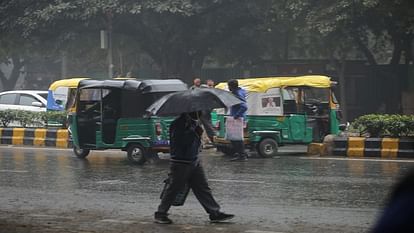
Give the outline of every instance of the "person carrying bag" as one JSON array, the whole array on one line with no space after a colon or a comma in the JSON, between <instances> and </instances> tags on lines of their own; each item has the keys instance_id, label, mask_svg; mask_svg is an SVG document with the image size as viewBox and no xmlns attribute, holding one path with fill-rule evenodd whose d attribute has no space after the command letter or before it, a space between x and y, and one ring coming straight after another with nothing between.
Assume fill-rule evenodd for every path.
<instances>
[{"instance_id":1,"label":"person carrying bag","mask_svg":"<svg viewBox=\"0 0 414 233\"><path fill-rule=\"evenodd\" d=\"M201 136L203 131L199 123L200 112L195 112L191 113L183 113L170 124L170 152L171 156L170 165L170 173L168 183L164 187L161 200L157 210L154 215L155 222L161 224L171 224L172 220L168 218L168 212L173 203L183 205L186 197L186 187L188 184L188 190L191 188L196 197L206 211L209 215L210 222L218 222L230 219L234 217L234 215L221 212L220 207L213 197L203 168L198 157L201 144ZM184 193L184 196L179 197ZM177 198L180 199L177 203Z\"/></svg>"}]
</instances>

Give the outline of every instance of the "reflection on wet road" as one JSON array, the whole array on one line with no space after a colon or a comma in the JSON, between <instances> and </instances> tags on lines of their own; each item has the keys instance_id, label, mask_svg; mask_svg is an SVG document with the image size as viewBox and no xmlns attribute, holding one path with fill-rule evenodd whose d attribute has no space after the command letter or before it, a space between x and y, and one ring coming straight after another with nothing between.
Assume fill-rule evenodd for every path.
<instances>
[{"instance_id":1,"label":"reflection on wet road","mask_svg":"<svg viewBox=\"0 0 414 233\"><path fill-rule=\"evenodd\" d=\"M349 232L367 230L372 224L383 205L391 185L414 165L413 161L370 159L326 158L299 156L279 156L272 159L258 159L252 158L247 162L229 162L227 157L217 154L213 149L203 152L203 161L214 195L226 211L237 213L239 223L270 229L280 229L286 231L297 229L302 225L324 229L348 228ZM168 170L168 161L163 159L150 162L142 166L130 165L124 152L116 151L92 152L86 161L77 159L70 150L15 148L2 147L0 151L0 203L4 210L25 210L44 209L58 213L64 205L66 211L78 211L82 209L102 211L125 222L141 219L149 221L159 201L158 197ZM191 193L185 206L173 209L179 222L204 224L206 216L193 195ZM188 220L189 214L194 219Z\"/></svg>"}]
</instances>

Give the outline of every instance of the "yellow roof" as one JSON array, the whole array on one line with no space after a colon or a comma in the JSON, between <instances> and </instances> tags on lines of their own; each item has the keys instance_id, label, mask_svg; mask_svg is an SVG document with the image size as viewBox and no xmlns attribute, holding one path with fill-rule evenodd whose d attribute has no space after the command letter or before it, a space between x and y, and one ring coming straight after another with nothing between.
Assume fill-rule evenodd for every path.
<instances>
[{"instance_id":1,"label":"yellow roof","mask_svg":"<svg viewBox=\"0 0 414 233\"><path fill-rule=\"evenodd\" d=\"M319 88L327 88L331 87L332 83L330 77L319 75L305 75L307 76L287 77L266 77L258 78L238 79L239 86L249 92L266 92L268 89L273 88L291 86L307 86ZM227 82L223 82L216 85L216 88L227 89Z\"/></svg>"},{"instance_id":2,"label":"yellow roof","mask_svg":"<svg viewBox=\"0 0 414 233\"><path fill-rule=\"evenodd\" d=\"M89 79L86 77L76 77L74 78L70 78L66 79L58 80L54 82L50 85L49 90L53 90L52 91L58 88L59 87L63 87L76 88L78 85L79 81L86 79Z\"/></svg>"}]
</instances>

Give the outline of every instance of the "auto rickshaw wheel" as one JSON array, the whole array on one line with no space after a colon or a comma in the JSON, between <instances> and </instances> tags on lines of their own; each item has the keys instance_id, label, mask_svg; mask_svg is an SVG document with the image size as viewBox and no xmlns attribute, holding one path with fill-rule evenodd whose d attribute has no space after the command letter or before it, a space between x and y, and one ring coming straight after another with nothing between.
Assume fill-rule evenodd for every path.
<instances>
[{"instance_id":1,"label":"auto rickshaw wheel","mask_svg":"<svg viewBox=\"0 0 414 233\"><path fill-rule=\"evenodd\" d=\"M75 155L79 158L83 159L87 157L90 151L89 149L82 149L77 147L73 147L73 151Z\"/></svg>"},{"instance_id":2,"label":"auto rickshaw wheel","mask_svg":"<svg viewBox=\"0 0 414 233\"><path fill-rule=\"evenodd\" d=\"M260 156L266 158L270 158L277 155L278 145L276 140L272 138L266 138L262 140L261 140L258 145L258 149L257 147Z\"/></svg>"},{"instance_id":3,"label":"auto rickshaw wheel","mask_svg":"<svg viewBox=\"0 0 414 233\"><path fill-rule=\"evenodd\" d=\"M127 156L129 161L135 164L141 165L145 163L147 160L146 155L146 151L144 147L139 144L133 144L129 146L127 152Z\"/></svg>"}]
</instances>

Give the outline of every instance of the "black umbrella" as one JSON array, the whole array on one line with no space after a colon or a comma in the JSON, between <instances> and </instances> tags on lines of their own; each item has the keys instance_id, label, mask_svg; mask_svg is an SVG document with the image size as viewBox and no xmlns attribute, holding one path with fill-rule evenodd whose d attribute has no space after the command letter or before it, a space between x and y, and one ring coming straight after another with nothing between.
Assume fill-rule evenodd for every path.
<instances>
[{"instance_id":1,"label":"black umbrella","mask_svg":"<svg viewBox=\"0 0 414 233\"><path fill-rule=\"evenodd\" d=\"M215 109L216 108L226 108L238 104L242 103L242 101L233 95L231 92L219 89L213 88L192 88L188 90L175 92L167 95L163 97L157 101L147 108L147 111L154 115L176 115L187 112L192 112Z\"/></svg>"}]
</instances>

